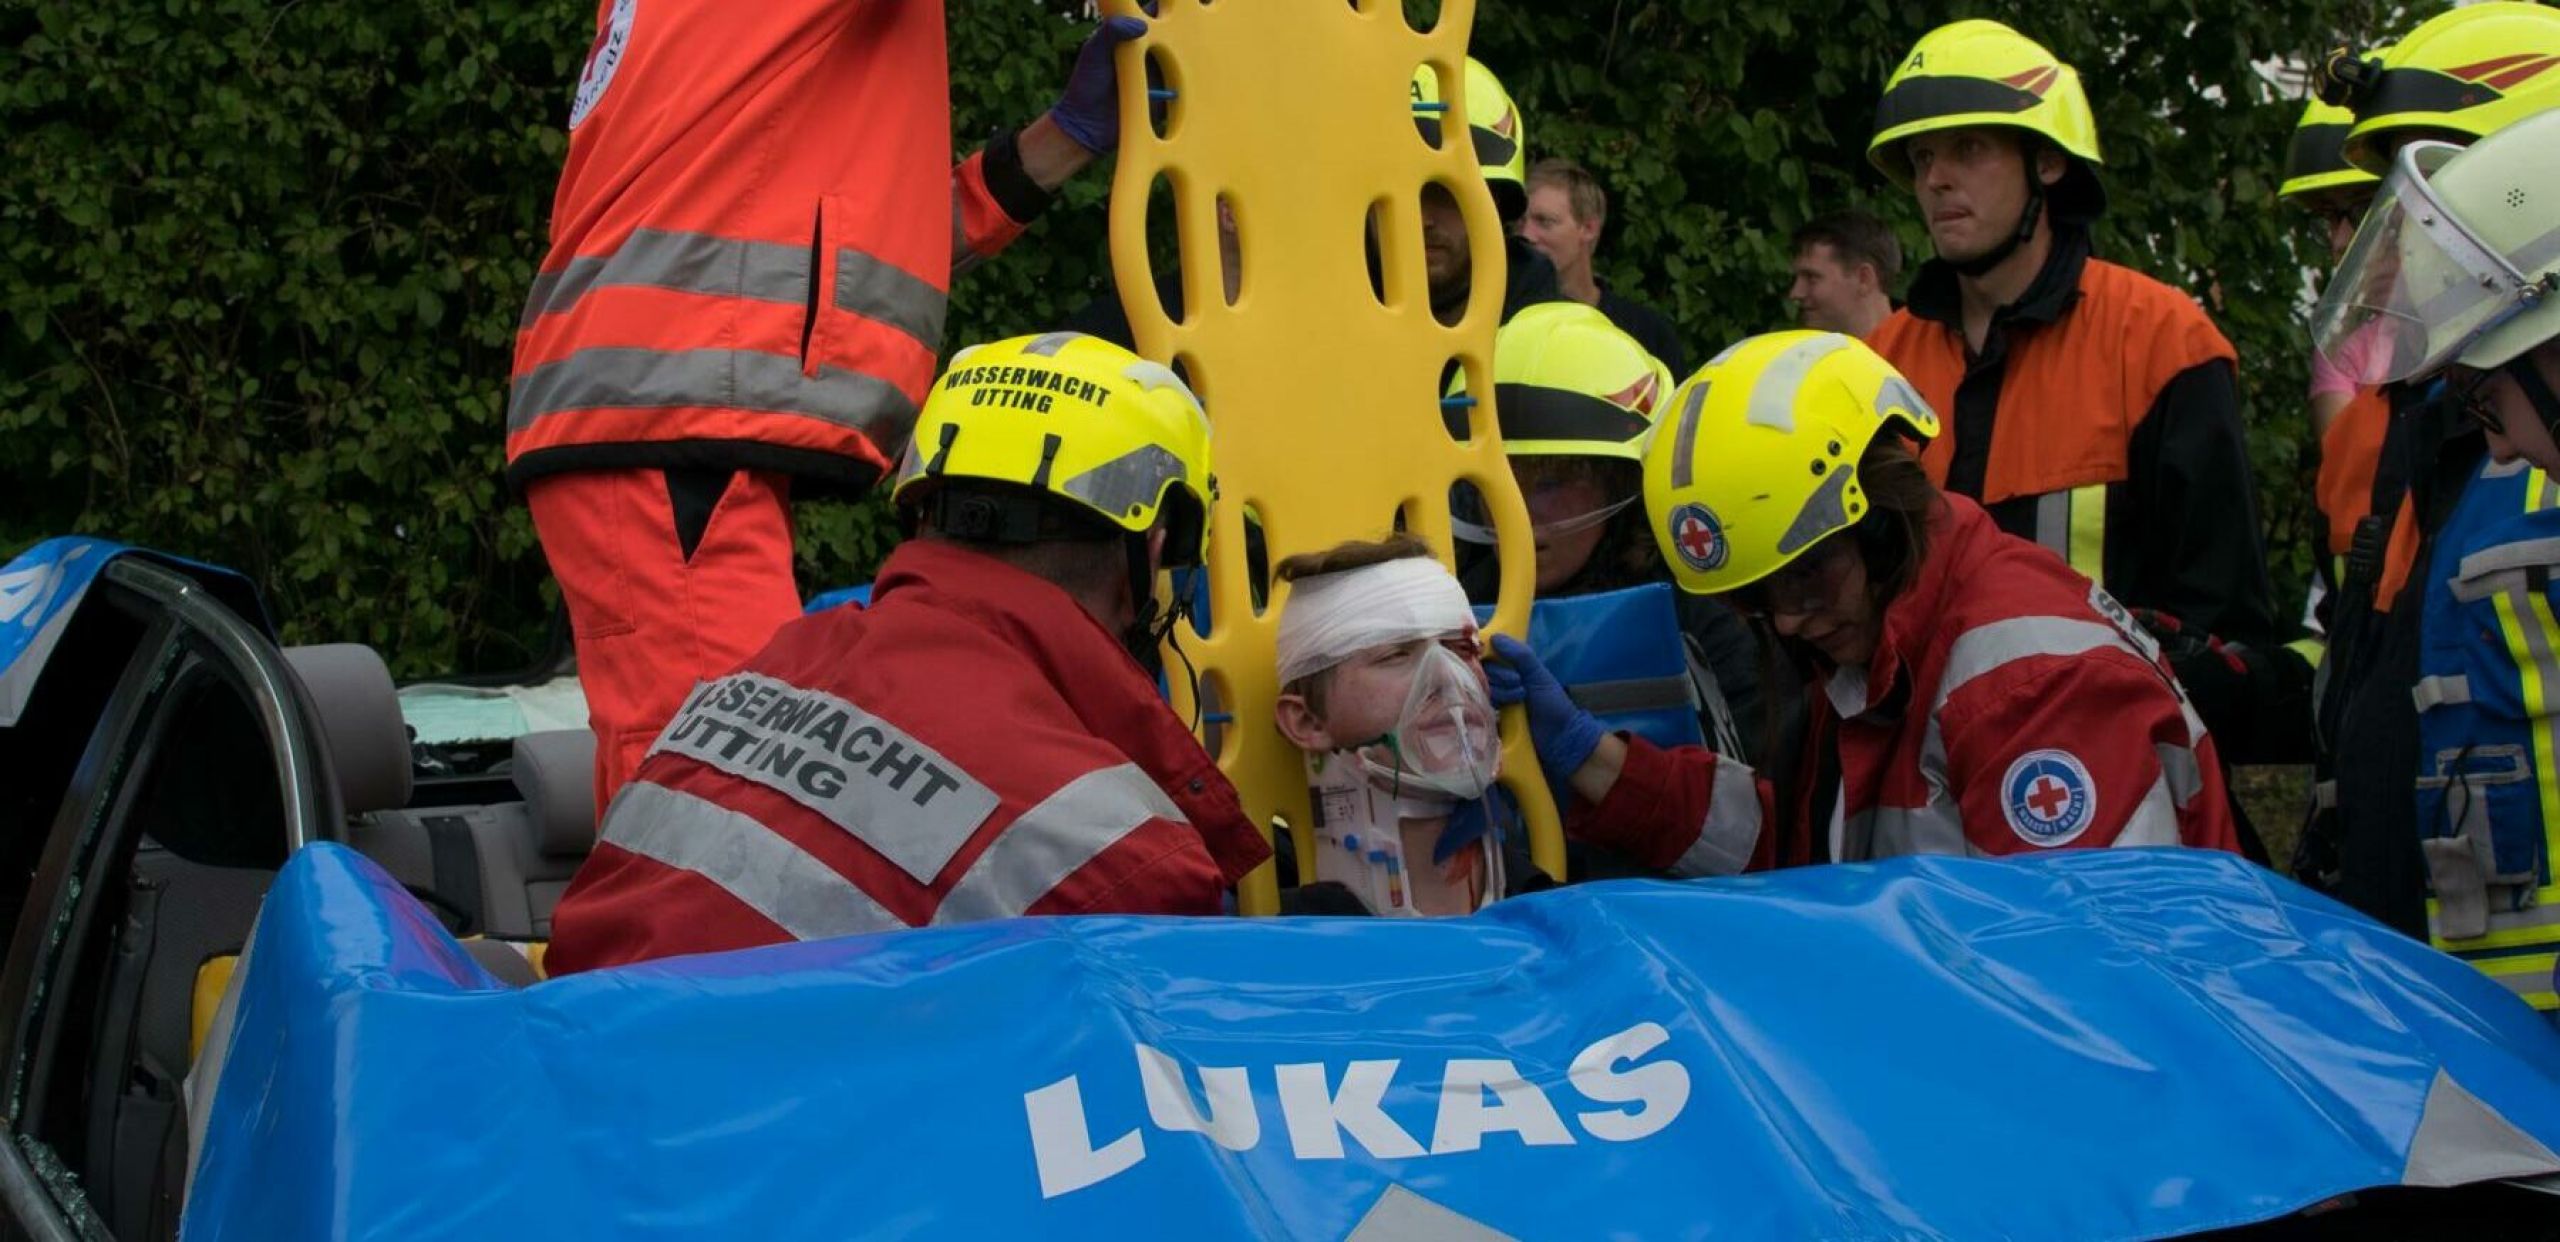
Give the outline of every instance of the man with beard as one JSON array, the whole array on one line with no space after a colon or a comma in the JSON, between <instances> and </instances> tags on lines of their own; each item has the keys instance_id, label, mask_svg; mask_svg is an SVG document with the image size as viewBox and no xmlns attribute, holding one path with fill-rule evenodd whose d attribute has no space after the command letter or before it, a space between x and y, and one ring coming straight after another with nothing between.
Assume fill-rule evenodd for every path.
<instances>
[{"instance_id":1,"label":"man with beard","mask_svg":"<svg viewBox=\"0 0 2560 1242\"><path fill-rule=\"evenodd\" d=\"M868 609L839 608L792 621L738 670L697 686L605 815L600 843L559 904L549 961L555 973L785 941L1028 915L1101 913L1218 914L1228 888L1270 854L1231 786L1159 694L1148 665L1181 614L1158 595L1159 570L1199 564L1212 492L1208 421L1193 394L1168 370L1094 338L1054 332L963 350L932 389L897 474L892 497L915 534L884 563Z\"/></svg>"}]
</instances>

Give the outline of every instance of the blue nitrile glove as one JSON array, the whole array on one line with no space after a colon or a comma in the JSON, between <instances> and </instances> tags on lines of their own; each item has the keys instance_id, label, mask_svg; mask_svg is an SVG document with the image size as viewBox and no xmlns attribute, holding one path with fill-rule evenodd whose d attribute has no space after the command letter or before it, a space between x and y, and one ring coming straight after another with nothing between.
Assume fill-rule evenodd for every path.
<instances>
[{"instance_id":1,"label":"blue nitrile glove","mask_svg":"<svg viewBox=\"0 0 2560 1242\"><path fill-rule=\"evenodd\" d=\"M1571 778L1590 758L1605 733L1599 721L1572 700L1565 689L1524 642L1498 634L1491 640L1500 662L1484 665L1492 700L1499 706L1525 704L1534 749L1551 790L1561 806L1571 795Z\"/></svg>"},{"instance_id":2,"label":"blue nitrile glove","mask_svg":"<svg viewBox=\"0 0 2560 1242\"><path fill-rule=\"evenodd\" d=\"M1492 824L1485 799L1480 798L1455 805L1434 843L1432 858L1433 864L1444 864L1466 845L1489 835Z\"/></svg>"},{"instance_id":3,"label":"blue nitrile glove","mask_svg":"<svg viewBox=\"0 0 2560 1242\"><path fill-rule=\"evenodd\" d=\"M1081 47L1063 93L1049 114L1061 132L1096 156L1115 150L1119 140L1120 116L1115 53L1118 46L1145 33L1149 25L1144 18L1123 15L1108 18L1099 25Z\"/></svg>"}]
</instances>

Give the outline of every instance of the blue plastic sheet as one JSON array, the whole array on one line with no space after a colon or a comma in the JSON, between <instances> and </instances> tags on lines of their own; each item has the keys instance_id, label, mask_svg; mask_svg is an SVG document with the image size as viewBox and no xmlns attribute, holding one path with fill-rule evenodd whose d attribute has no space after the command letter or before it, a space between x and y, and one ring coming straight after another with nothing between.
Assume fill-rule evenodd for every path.
<instances>
[{"instance_id":1,"label":"blue plastic sheet","mask_svg":"<svg viewBox=\"0 0 2560 1242\"><path fill-rule=\"evenodd\" d=\"M804 606L804 615L813 614L849 604L868 608L871 601L872 583L863 583L852 586L837 588L822 592L810 599Z\"/></svg>"},{"instance_id":2,"label":"blue plastic sheet","mask_svg":"<svg viewBox=\"0 0 2560 1242\"><path fill-rule=\"evenodd\" d=\"M2178 850L2091 852L2015 862L1914 858L1723 881L1617 883L1548 891L1455 921L1025 919L682 959L506 990L472 964L396 884L351 851L314 845L285 869L255 935L186 1220L188 1237L1350 1237L1368 1215L1451 1213L1518 1238L1624 1236L2130 1238L2269 1218L2359 1187L2545 1173L2560 1165L2560 1035L2478 973L2231 856Z\"/></svg>"},{"instance_id":3,"label":"blue plastic sheet","mask_svg":"<svg viewBox=\"0 0 2560 1242\"><path fill-rule=\"evenodd\" d=\"M1671 583L1655 582L1615 591L1534 600L1526 640L1547 667L1611 732L1631 732L1665 748L1703 744L1706 739L1689 679L1689 658ZM1652 703L1612 708L1606 700L1596 700L1591 692L1609 687L1653 687ZM1664 685L1686 693L1689 701L1671 702ZM1479 622L1490 622L1492 607L1477 608Z\"/></svg>"}]
</instances>

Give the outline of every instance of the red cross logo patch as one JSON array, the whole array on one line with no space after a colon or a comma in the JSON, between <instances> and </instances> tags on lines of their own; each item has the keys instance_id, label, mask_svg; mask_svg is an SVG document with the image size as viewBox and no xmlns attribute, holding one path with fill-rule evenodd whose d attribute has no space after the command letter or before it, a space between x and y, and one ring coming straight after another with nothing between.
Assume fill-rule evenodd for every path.
<instances>
[{"instance_id":1,"label":"red cross logo patch","mask_svg":"<svg viewBox=\"0 0 2560 1242\"><path fill-rule=\"evenodd\" d=\"M2095 784L2084 764L2068 751L2044 748L2020 756L2010 765L2002 781L2004 818L2015 833L2029 844L2043 849L2064 845L2082 835L2095 820Z\"/></svg>"},{"instance_id":2,"label":"red cross logo patch","mask_svg":"<svg viewBox=\"0 0 2560 1242\"><path fill-rule=\"evenodd\" d=\"M1672 547L1681 560L1692 569L1701 572L1711 572L1722 567L1729 557L1729 547L1720 522L1712 511L1700 504L1690 503L1676 508L1669 517L1668 530Z\"/></svg>"}]
</instances>

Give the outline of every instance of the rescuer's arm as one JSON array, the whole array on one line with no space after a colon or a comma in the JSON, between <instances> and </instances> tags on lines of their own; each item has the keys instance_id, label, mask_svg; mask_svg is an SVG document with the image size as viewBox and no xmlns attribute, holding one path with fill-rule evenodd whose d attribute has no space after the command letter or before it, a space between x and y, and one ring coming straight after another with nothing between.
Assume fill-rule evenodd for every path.
<instances>
[{"instance_id":1,"label":"rescuer's arm","mask_svg":"<svg viewBox=\"0 0 2560 1242\"><path fill-rule=\"evenodd\" d=\"M2310 665L2304 656L2282 646L2288 635L2275 617L2254 490L2231 364L2217 357L2182 372L2163 389L2131 444L2139 544L2119 598L2126 606L2165 614L2216 648L2208 657L2169 641L2173 666L2232 762L2295 762L2308 760Z\"/></svg>"},{"instance_id":2,"label":"rescuer's arm","mask_svg":"<svg viewBox=\"0 0 2560 1242\"><path fill-rule=\"evenodd\" d=\"M2224 797L2209 754L2200 754L2180 701L2158 669L2130 651L2103 650L2022 660L1965 684L1939 709L1937 721L1946 756L1948 793L1956 802L1970 848L1985 855L2033 854L2046 849L2181 845L2182 812ZM2226 814L2222 841L2202 842L2230 847Z\"/></svg>"},{"instance_id":3,"label":"rescuer's arm","mask_svg":"<svg viewBox=\"0 0 2560 1242\"><path fill-rule=\"evenodd\" d=\"M2162 389L2129 443L2129 469L2136 537L2131 566L2109 565L2109 587L2123 605L2170 612L2186 624L2230 641L2272 646L2279 639L2254 483L2231 362L2215 357L2177 374Z\"/></svg>"},{"instance_id":4,"label":"rescuer's arm","mask_svg":"<svg viewBox=\"0 0 2560 1242\"><path fill-rule=\"evenodd\" d=\"M1047 208L1057 191L1098 156L1117 148L1119 120L1115 49L1146 31L1146 20L1129 15L1107 18L1083 44L1058 103L1019 131L999 134L955 168L953 176L954 229L953 272L955 276L1000 251Z\"/></svg>"},{"instance_id":5,"label":"rescuer's arm","mask_svg":"<svg viewBox=\"0 0 2560 1242\"><path fill-rule=\"evenodd\" d=\"M1595 717L1578 706L1526 645L1504 635L1493 640L1502 663L1487 665L1488 681L1497 704L1524 704L1541 769L1565 810L1565 827L1573 836L1623 852L1648 866L1682 875L1730 874L1768 864L1763 824L1771 817L1771 792L1749 767L1702 746L1663 750L1640 738L1604 732Z\"/></svg>"}]
</instances>

